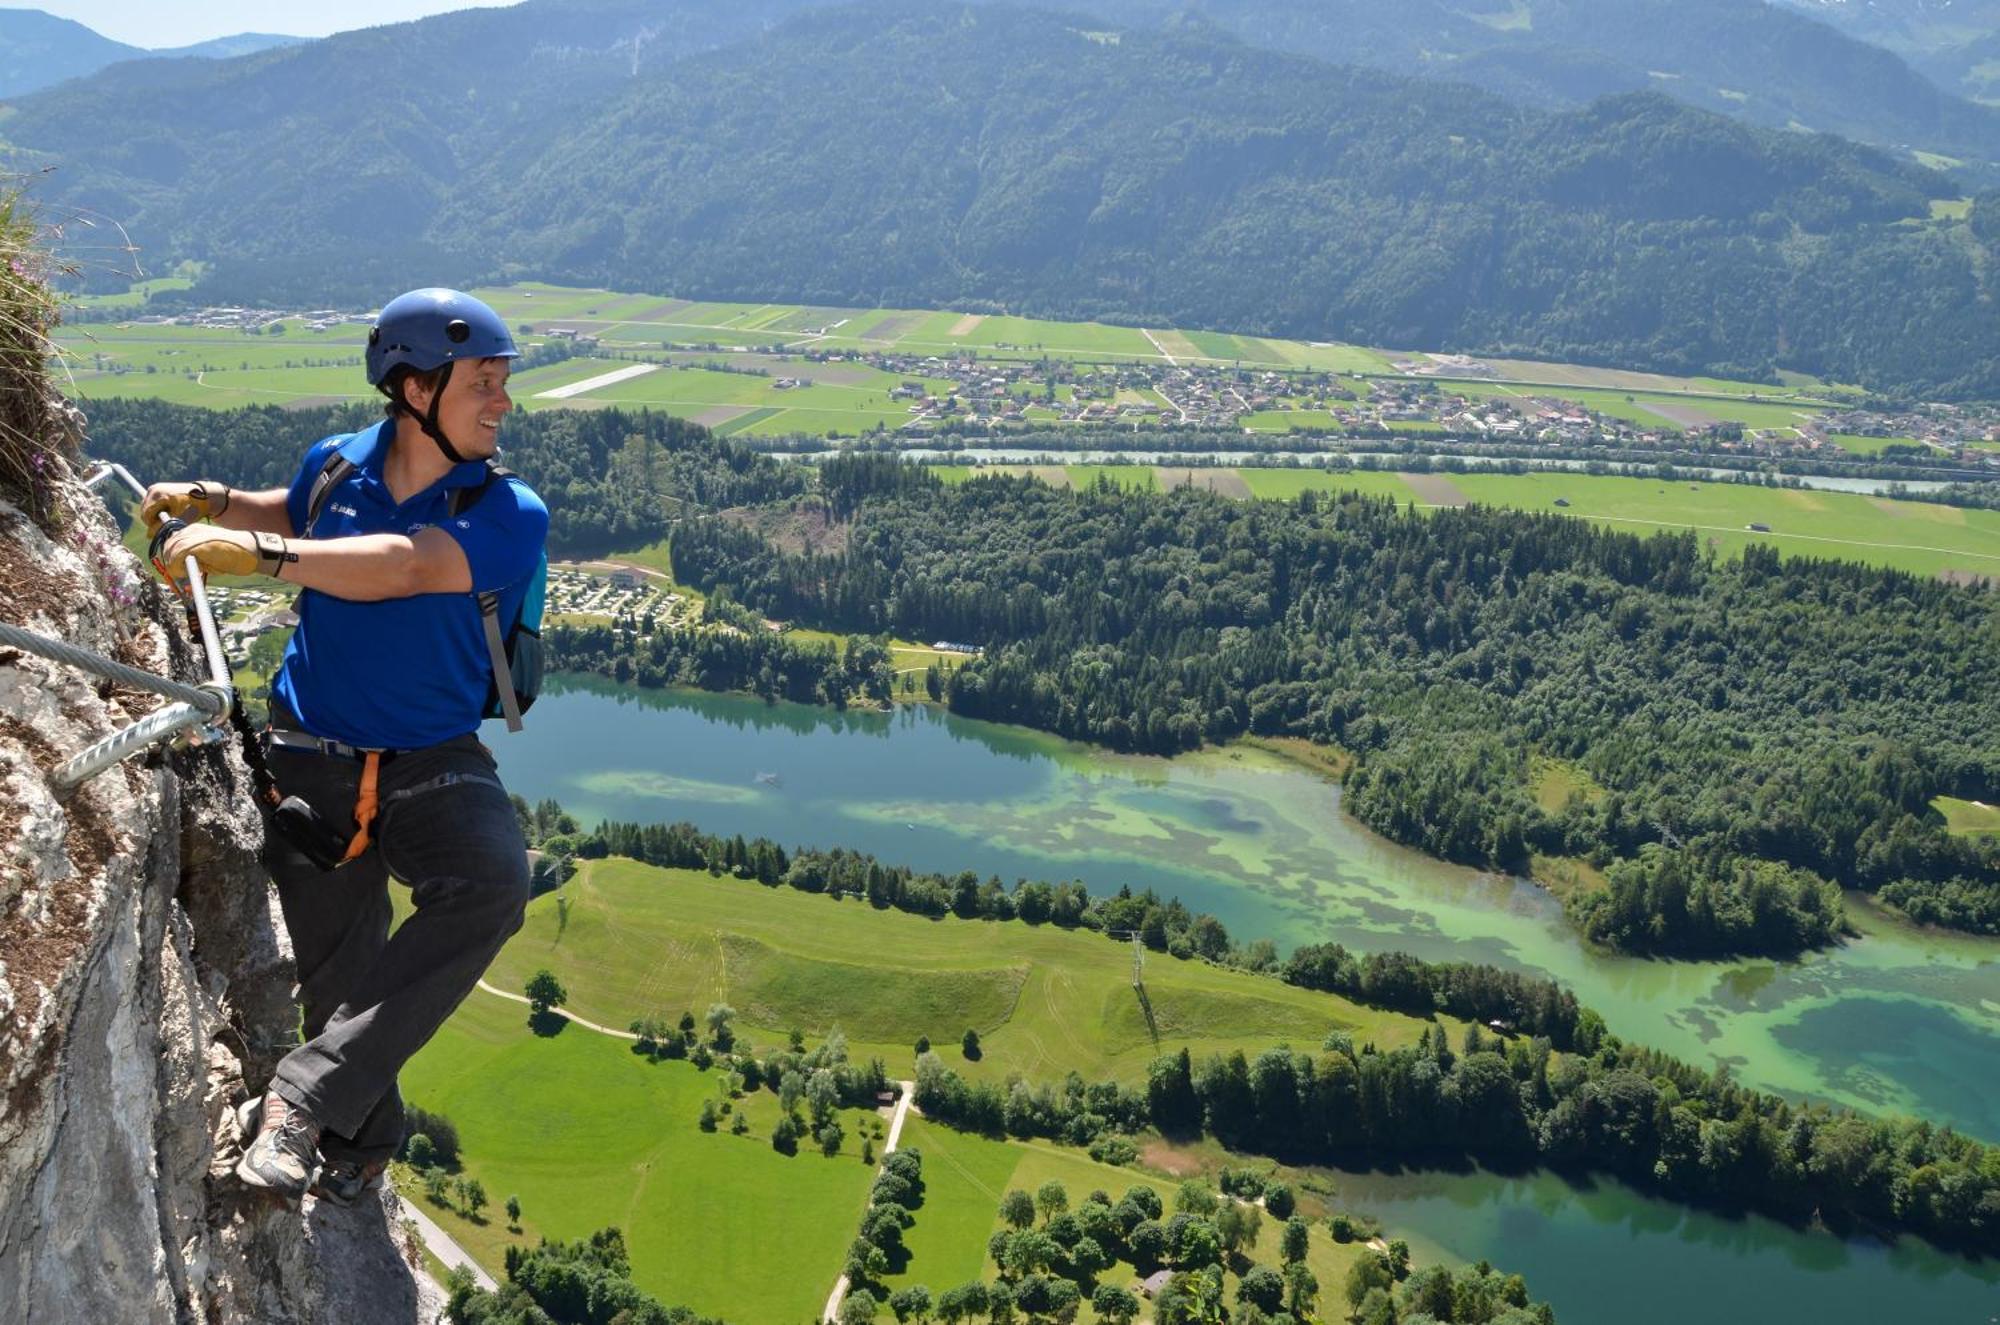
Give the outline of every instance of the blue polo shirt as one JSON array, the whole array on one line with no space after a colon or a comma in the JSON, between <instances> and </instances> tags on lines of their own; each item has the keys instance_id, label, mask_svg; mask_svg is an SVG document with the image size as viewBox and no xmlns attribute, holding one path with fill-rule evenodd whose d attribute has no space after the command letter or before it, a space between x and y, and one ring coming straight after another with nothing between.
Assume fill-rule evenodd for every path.
<instances>
[{"instance_id":1,"label":"blue polo shirt","mask_svg":"<svg viewBox=\"0 0 2000 1325\"><path fill-rule=\"evenodd\" d=\"M482 620L474 593L433 593L364 603L307 588L298 595L298 622L271 690L312 734L362 747L404 749L431 745L478 730L493 675ZM361 433L328 437L310 448L288 490L287 509L298 536L321 540L375 533L415 534L429 527L442 528L456 540L467 558L475 593L499 589L502 630L517 617L543 550L549 516L541 499L520 479L496 480L481 499L455 517L448 515L449 490L483 483L486 469L478 460L455 465L433 485L398 504L382 477L394 432L387 421ZM314 529L305 529L309 495L330 454L340 448L356 468L328 494Z\"/></svg>"}]
</instances>

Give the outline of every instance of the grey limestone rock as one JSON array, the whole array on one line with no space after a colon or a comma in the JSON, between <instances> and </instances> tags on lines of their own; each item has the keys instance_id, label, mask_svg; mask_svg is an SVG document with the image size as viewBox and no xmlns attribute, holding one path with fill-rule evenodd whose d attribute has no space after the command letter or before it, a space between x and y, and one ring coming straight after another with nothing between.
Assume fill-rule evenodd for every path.
<instances>
[{"instance_id":1,"label":"grey limestone rock","mask_svg":"<svg viewBox=\"0 0 2000 1325\"><path fill-rule=\"evenodd\" d=\"M307 1202L303 1213L248 1195L228 1176L237 1145L229 1106L263 1084L296 1026L290 960L257 856L262 831L239 750L230 742L125 762L62 798L48 779L61 759L163 702L28 654L0 647L0 1322L313 1322L396 1325L437 1320L442 1296L419 1267L411 1236L373 1198L350 1210ZM198 675L174 601L144 580L96 496L64 477L53 533L0 500L0 619L187 681Z\"/></svg>"}]
</instances>

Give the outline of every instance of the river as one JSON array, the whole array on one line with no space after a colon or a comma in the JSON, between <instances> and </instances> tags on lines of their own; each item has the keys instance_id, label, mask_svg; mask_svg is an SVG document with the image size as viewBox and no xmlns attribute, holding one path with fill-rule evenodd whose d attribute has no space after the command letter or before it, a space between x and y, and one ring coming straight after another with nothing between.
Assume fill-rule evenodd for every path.
<instances>
[{"instance_id":1,"label":"river","mask_svg":"<svg viewBox=\"0 0 2000 1325\"><path fill-rule=\"evenodd\" d=\"M1154 450L1092 450L1058 451L1021 447L972 447L949 450L908 446L894 452L905 459L974 465L1211 465L1234 466L1296 463L1304 468L1324 463L1330 453L1245 450L1182 452ZM1807 489L1878 495L1897 485L1912 493L1934 492L1952 483L1990 478L1990 474L1968 469L1947 480L1931 479L1897 480L1816 474L1784 475L1784 479ZM1584 472L1604 461L1535 456L1503 457L1433 454L1426 457L1431 462L1458 462L1470 472L1506 472L1509 466ZM1762 471L1675 465L1675 473L1728 483ZM1374 461L1381 471L1398 472L1413 457L1397 453L1353 452L1336 452L1356 461ZM830 449L818 451L770 451L776 459L821 461L845 452ZM1634 467L1642 476L1651 477L1649 468L1637 462L1620 460L1619 468Z\"/></svg>"},{"instance_id":2,"label":"river","mask_svg":"<svg viewBox=\"0 0 2000 1325\"><path fill-rule=\"evenodd\" d=\"M643 691L591 677L556 677L519 735L489 735L510 789L533 800L553 796L588 824L598 818L694 822L711 832L769 836L785 844L848 845L917 868L1084 882L1094 893L1149 886L1220 917L1238 939L1269 936L1283 947L1331 938L1361 950L1403 949L1431 959L1486 961L1558 977L1621 1034L1703 1064L1726 1062L1746 1084L1871 1110L1910 1112L1993 1139L2000 1131L2000 941L1923 933L1855 905L1863 937L1796 962L1662 962L1600 954L1581 945L1551 898L1528 882L1453 867L1383 841L1340 812L1337 787L1285 758L1242 746L1171 759L1111 754L1024 729L974 722L920 706L867 714L679 691ZM1798 1319L1880 1320L1854 1304L1877 1299L1842 1287L1854 1275L1939 1304L1941 1320L2000 1314L1994 1278L1909 1245L1889 1251L1762 1223L1693 1215L1611 1184L1582 1194L1551 1177L1509 1181L1482 1174L1374 1179L1361 1206L1455 1254L1523 1271L1566 1320L1685 1318L1575 1311L1586 1281L1632 1285L1675 1274L1686 1257L1825 1272L1828 1309ZM1530 1244L1546 1245L1556 1281L1569 1285L1558 1301ZM1813 1296L1801 1290L1772 1307L1784 1318Z\"/></svg>"}]
</instances>

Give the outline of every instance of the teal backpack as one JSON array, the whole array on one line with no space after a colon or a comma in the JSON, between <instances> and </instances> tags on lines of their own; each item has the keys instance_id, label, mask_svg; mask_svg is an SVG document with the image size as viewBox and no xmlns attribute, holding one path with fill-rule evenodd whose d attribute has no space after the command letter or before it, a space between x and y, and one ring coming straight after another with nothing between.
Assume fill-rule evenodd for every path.
<instances>
[{"instance_id":1,"label":"teal backpack","mask_svg":"<svg viewBox=\"0 0 2000 1325\"><path fill-rule=\"evenodd\" d=\"M548 562L545 548L532 575L519 613L504 633L499 622L500 591L477 593L492 670L492 680L481 715L486 718L505 718L509 732L522 731L522 714L534 704L541 688L545 668L541 629L544 611ZM344 446L330 453L310 492L305 532L308 537L328 497L356 467L342 453ZM476 486L450 489L447 514L454 518L479 502L496 481L514 477L513 472L488 459L484 479Z\"/></svg>"}]
</instances>

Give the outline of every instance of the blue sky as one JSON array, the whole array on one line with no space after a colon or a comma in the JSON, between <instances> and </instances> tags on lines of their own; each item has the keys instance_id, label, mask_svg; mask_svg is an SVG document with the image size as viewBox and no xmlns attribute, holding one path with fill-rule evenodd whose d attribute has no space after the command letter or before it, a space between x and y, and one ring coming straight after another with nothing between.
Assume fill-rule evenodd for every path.
<instances>
[{"instance_id":1,"label":"blue sky","mask_svg":"<svg viewBox=\"0 0 2000 1325\"><path fill-rule=\"evenodd\" d=\"M398 22L446 11L474 7L477 0L342 0L334 4L302 0L42 0L38 3L8 5L12 8L36 8L82 23L103 35L125 43L148 48L179 46L242 32L271 32L302 36L323 36L333 32ZM485 0L485 7L495 7L504 0Z\"/></svg>"}]
</instances>

